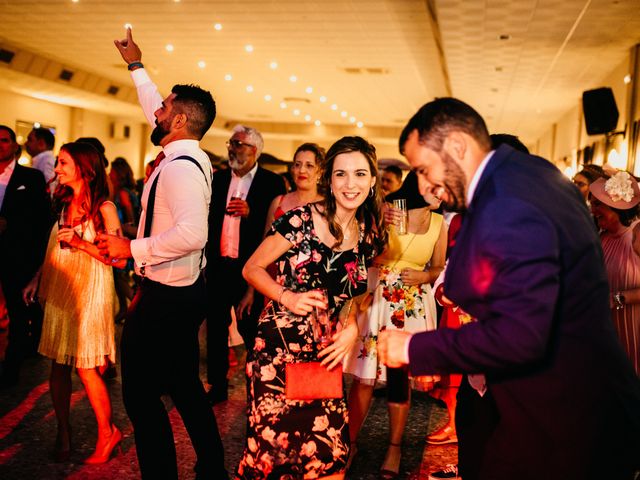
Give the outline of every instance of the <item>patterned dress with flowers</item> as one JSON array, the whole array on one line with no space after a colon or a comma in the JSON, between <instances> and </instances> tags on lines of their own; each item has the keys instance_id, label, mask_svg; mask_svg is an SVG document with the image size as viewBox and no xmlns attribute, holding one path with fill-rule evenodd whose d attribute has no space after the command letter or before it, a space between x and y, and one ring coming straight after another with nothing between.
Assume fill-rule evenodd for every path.
<instances>
[{"instance_id":1,"label":"patterned dress with flowers","mask_svg":"<svg viewBox=\"0 0 640 480\"><path fill-rule=\"evenodd\" d=\"M359 338L345 360L344 371L357 377L361 383L372 384L386 381L386 368L378 363L377 348L378 333L385 329L394 329L407 331L412 333L436 329L436 313L434 296L430 285L407 286L403 284L399 274L403 268L422 270L430 260L441 230L443 216L432 212L428 230L423 234L414 234L398 235L394 228L390 229L389 243L384 253L375 260L378 265L378 284L373 292L373 297L370 307L358 316Z\"/></svg>"},{"instance_id":2,"label":"patterned dress with flowers","mask_svg":"<svg viewBox=\"0 0 640 480\"><path fill-rule=\"evenodd\" d=\"M248 423L247 442L236 476L243 479L312 479L339 473L345 468L349 448L348 417L345 398L307 401L286 400L284 392L285 368L286 363L314 361L318 360L308 317L295 315L275 302L269 302L258 321L258 331L253 350L248 355L246 366L248 381ZM289 211L273 223L270 234L279 233L293 244L276 262L278 282L296 293L324 287L329 292L329 310L331 321L336 325L339 311L347 300L364 292L367 284L367 266L376 254L361 225L357 247L351 250L334 251L315 235L311 212L312 204Z\"/></svg>"}]
</instances>

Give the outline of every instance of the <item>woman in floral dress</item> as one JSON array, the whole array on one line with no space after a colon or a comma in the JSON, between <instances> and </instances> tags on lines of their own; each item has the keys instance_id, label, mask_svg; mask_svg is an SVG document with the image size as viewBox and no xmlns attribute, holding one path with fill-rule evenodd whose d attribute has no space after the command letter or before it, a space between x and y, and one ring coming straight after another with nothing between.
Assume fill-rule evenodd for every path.
<instances>
[{"instance_id":1,"label":"woman in floral dress","mask_svg":"<svg viewBox=\"0 0 640 480\"><path fill-rule=\"evenodd\" d=\"M237 471L237 479L342 479L349 452L348 418L345 398L304 401L287 399L285 395L285 364L320 360L327 369L339 368L345 354L350 350L358 335L353 298L366 291L368 264L384 246L386 235L380 212L381 199L376 181L377 174L375 148L360 137L344 137L329 149L321 181L328 193L323 201L290 210L277 220L266 238L246 264L243 273L248 282L271 300L259 318L258 333L253 350L248 355L246 369L248 380L248 422L247 443ZM327 307L334 330L333 343L321 350L313 340L310 315L315 307ZM274 261L277 267L276 280L272 279L266 269ZM318 287L328 291L328 307L324 302ZM344 306L346 314L338 315Z\"/></svg>"}]
</instances>

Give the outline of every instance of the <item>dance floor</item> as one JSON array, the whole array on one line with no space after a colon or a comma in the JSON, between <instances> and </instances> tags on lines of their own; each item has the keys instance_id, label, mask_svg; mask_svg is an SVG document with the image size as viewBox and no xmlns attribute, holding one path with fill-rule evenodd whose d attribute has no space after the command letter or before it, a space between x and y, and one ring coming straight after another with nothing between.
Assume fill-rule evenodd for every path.
<instances>
[{"instance_id":1,"label":"dance floor","mask_svg":"<svg viewBox=\"0 0 640 480\"><path fill-rule=\"evenodd\" d=\"M78 376L74 375L71 414L73 452L69 463L53 463L51 453L55 439L56 423L49 396L47 379L50 363L43 358L30 358L25 364L20 385L0 391L0 478L4 480L103 479L139 479L132 428L123 408L119 376L107 382L112 397L114 422L123 432L122 452L115 455L107 464L94 466L83 465L81 460L92 453L96 436L96 422ZM434 431L446 421L445 407L424 394L416 393L403 442L403 455L400 478L409 479L426 479L429 472L440 469L448 463L456 463L457 445L427 446L424 440L426 433ZM225 449L225 459L228 471L232 475L242 452L245 429L245 396L244 377L242 368L244 352L243 347L235 347L241 364L233 368L229 400L214 408ZM347 479L376 479L385 454L388 428L385 398L375 398L372 408L361 433L358 453ZM193 479L195 456L188 437L177 412L166 398L174 433L181 479ZM205 365L203 361L200 372L205 373ZM155 367L150 359L149 368Z\"/></svg>"}]
</instances>

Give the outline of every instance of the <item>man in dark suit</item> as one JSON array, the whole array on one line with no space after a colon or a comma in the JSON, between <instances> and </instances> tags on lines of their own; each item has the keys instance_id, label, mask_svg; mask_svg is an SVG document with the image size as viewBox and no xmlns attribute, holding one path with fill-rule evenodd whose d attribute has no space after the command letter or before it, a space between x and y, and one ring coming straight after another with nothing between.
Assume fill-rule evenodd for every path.
<instances>
[{"instance_id":1,"label":"man in dark suit","mask_svg":"<svg viewBox=\"0 0 640 480\"><path fill-rule=\"evenodd\" d=\"M33 277L43 262L48 232L51 225L50 205L43 174L38 170L22 166L15 160L15 154L18 149L15 134L11 128L0 124L0 282L5 294L10 323L7 347L1 381L2 385L9 386L17 383L21 363L25 356L33 350L31 335L37 335L38 331L31 331L29 323L33 315L38 315L36 304L30 309L22 299L22 290Z\"/></svg>"},{"instance_id":2,"label":"man in dark suit","mask_svg":"<svg viewBox=\"0 0 640 480\"><path fill-rule=\"evenodd\" d=\"M471 107L453 98L442 98L424 105L405 127L400 139L401 150L419 176L421 192L439 196L449 210L466 212L449 262L444 287L445 295L478 320L457 330L444 329L417 334L385 332L380 335L379 352L382 360L391 368L408 363L413 375L455 372L486 374L487 386L496 405L488 436L466 445L460 435L460 448L475 448L482 452L480 463L472 467L460 462L462 479L630 479L638 461L640 430L640 383L617 341L609 315L609 293L600 242L592 220L576 188L547 160L515 151L505 144L493 152L484 120Z\"/></svg>"},{"instance_id":3,"label":"man in dark suit","mask_svg":"<svg viewBox=\"0 0 640 480\"><path fill-rule=\"evenodd\" d=\"M207 339L207 378L211 388L208 393L211 404L226 400L228 386L227 375L229 366L228 329L231 323L231 308L235 309L238 329L248 350L252 349L257 327L257 319L263 307L263 297L249 288L241 273L245 262L253 253L263 238L268 209L274 197L285 193L284 183L280 176L259 166L257 160L263 148L262 135L254 128L238 125L227 143L230 168L216 172L213 179L213 196L210 210L206 273L208 294Z\"/></svg>"}]
</instances>

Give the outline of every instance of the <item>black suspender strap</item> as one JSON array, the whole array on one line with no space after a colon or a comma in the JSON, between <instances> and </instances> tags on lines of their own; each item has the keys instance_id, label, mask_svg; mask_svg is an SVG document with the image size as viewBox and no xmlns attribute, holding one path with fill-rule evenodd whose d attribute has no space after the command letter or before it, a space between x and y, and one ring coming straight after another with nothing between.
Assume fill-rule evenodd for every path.
<instances>
[{"instance_id":1,"label":"black suspender strap","mask_svg":"<svg viewBox=\"0 0 640 480\"><path fill-rule=\"evenodd\" d=\"M145 210L145 221L143 238L147 238L150 236L155 204L155 199L158 181L161 172L160 170L152 182L147 201L147 206ZM202 167L195 159L189 156L183 155L171 160L171 162L178 160L187 160L194 164L202 173L205 177L205 181L209 184L211 183L211 178L207 182L207 176ZM202 268L202 264L204 253L204 248L201 253L200 262L200 269ZM144 277L144 265L141 268L141 273Z\"/></svg>"}]
</instances>

